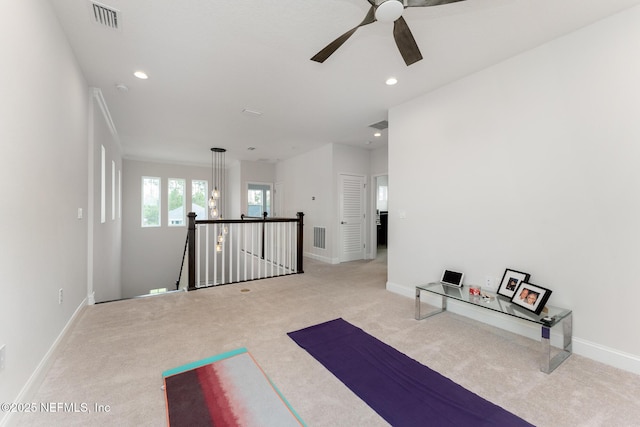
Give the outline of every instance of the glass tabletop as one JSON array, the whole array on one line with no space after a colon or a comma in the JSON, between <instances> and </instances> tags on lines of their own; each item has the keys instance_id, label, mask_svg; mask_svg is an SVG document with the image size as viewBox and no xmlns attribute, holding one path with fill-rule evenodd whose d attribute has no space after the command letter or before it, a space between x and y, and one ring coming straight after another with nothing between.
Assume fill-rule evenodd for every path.
<instances>
[{"instance_id":1,"label":"glass tabletop","mask_svg":"<svg viewBox=\"0 0 640 427\"><path fill-rule=\"evenodd\" d=\"M539 315L511 302L509 298L503 296L493 292L481 291L482 296L469 294L469 286L466 285L460 288L444 285L437 282L417 286L417 288L431 293L485 308L539 324L545 326L552 327L571 313L571 310L561 308L547 305ZM551 318L551 321L541 320L544 318Z\"/></svg>"}]
</instances>

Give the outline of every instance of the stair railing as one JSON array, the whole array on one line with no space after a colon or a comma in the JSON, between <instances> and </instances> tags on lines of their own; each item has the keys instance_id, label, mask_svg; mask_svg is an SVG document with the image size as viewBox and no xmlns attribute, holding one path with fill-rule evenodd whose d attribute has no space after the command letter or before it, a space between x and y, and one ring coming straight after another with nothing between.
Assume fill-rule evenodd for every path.
<instances>
[{"instance_id":1,"label":"stair railing","mask_svg":"<svg viewBox=\"0 0 640 427\"><path fill-rule=\"evenodd\" d=\"M199 288L293 274L303 273L303 212L298 212L295 218L267 218L266 213L261 217L249 217L244 215L238 220L197 220L195 212L190 212L186 245L186 254L182 256L188 260L187 290L194 290ZM181 274L175 286L180 286Z\"/></svg>"}]
</instances>

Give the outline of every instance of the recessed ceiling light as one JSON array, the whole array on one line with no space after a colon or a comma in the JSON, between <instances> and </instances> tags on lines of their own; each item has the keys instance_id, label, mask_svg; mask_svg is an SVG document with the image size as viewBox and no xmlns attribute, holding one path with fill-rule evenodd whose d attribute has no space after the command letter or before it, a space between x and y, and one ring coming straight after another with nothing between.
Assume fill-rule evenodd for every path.
<instances>
[{"instance_id":1,"label":"recessed ceiling light","mask_svg":"<svg viewBox=\"0 0 640 427\"><path fill-rule=\"evenodd\" d=\"M127 86L121 83L115 85L116 89L121 92L126 92L130 89Z\"/></svg>"},{"instance_id":2,"label":"recessed ceiling light","mask_svg":"<svg viewBox=\"0 0 640 427\"><path fill-rule=\"evenodd\" d=\"M394 77L391 77L387 79L385 83L390 86L393 85L397 84L398 80Z\"/></svg>"},{"instance_id":3,"label":"recessed ceiling light","mask_svg":"<svg viewBox=\"0 0 640 427\"><path fill-rule=\"evenodd\" d=\"M145 72L141 71L136 71L135 73L134 71L134 76L140 79L148 79L148 75Z\"/></svg>"},{"instance_id":4,"label":"recessed ceiling light","mask_svg":"<svg viewBox=\"0 0 640 427\"><path fill-rule=\"evenodd\" d=\"M381 135L381 133L379 132L377 132L375 133L374 134L375 137L380 137Z\"/></svg>"}]
</instances>

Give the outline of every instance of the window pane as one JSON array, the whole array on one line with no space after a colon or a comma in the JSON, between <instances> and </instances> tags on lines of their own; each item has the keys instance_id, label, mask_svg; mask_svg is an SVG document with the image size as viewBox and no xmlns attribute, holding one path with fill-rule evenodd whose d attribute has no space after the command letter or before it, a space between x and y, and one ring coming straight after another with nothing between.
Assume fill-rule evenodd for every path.
<instances>
[{"instance_id":1,"label":"window pane","mask_svg":"<svg viewBox=\"0 0 640 427\"><path fill-rule=\"evenodd\" d=\"M185 179L170 179L168 181L168 226L183 226L185 223Z\"/></svg>"},{"instance_id":2,"label":"window pane","mask_svg":"<svg viewBox=\"0 0 640 427\"><path fill-rule=\"evenodd\" d=\"M115 161L112 160L112 170L111 174L112 178L112 200L111 204L112 212L112 220L115 220L116 212L116 172Z\"/></svg>"},{"instance_id":3,"label":"window pane","mask_svg":"<svg viewBox=\"0 0 640 427\"><path fill-rule=\"evenodd\" d=\"M248 203L252 205L262 205L262 190L257 190L249 189L248 192Z\"/></svg>"},{"instance_id":4,"label":"window pane","mask_svg":"<svg viewBox=\"0 0 640 427\"><path fill-rule=\"evenodd\" d=\"M261 217L263 213L262 206L262 190L248 189L248 216L257 217Z\"/></svg>"},{"instance_id":5,"label":"window pane","mask_svg":"<svg viewBox=\"0 0 640 427\"><path fill-rule=\"evenodd\" d=\"M118 218L122 218L122 176L120 168L118 171Z\"/></svg>"},{"instance_id":6,"label":"window pane","mask_svg":"<svg viewBox=\"0 0 640 427\"><path fill-rule=\"evenodd\" d=\"M248 216L262 217L265 211L269 217L270 216L271 202L271 189L270 185L252 184L248 184L248 202L247 206Z\"/></svg>"},{"instance_id":7,"label":"window pane","mask_svg":"<svg viewBox=\"0 0 640 427\"><path fill-rule=\"evenodd\" d=\"M206 180L192 180L192 203L191 212L197 213L196 219L207 219L207 206L208 184Z\"/></svg>"},{"instance_id":8,"label":"window pane","mask_svg":"<svg viewBox=\"0 0 640 427\"><path fill-rule=\"evenodd\" d=\"M160 178L152 177L142 177L142 227L160 227L160 204L161 200L160 195Z\"/></svg>"},{"instance_id":9,"label":"window pane","mask_svg":"<svg viewBox=\"0 0 640 427\"><path fill-rule=\"evenodd\" d=\"M386 202L388 198L388 187L386 186L379 186L378 191L378 201L384 201Z\"/></svg>"},{"instance_id":10,"label":"window pane","mask_svg":"<svg viewBox=\"0 0 640 427\"><path fill-rule=\"evenodd\" d=\"M101 224L106 222L106 153L105 146L101 145L101 203L101 212L100 216L101 220Z\"/></svg>"}]
</instances>

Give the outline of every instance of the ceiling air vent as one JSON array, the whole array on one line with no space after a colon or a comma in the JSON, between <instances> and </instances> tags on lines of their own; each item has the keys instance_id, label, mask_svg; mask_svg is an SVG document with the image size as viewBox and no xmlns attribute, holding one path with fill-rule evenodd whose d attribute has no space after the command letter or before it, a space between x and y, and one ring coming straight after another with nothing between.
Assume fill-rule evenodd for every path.
<instances>
[{"instance_id":1,"label":"ceiling air vent","mask_svg":"<svg viewBox=\"0 0 640 427\"><path fill-rule=\"evenodd\" d=\"M388 121L386 120L381 121L370 125L368 126L379 130L383 130L388 128Z\"/></svg>"},{"instance_id":2,"label":"ceiling air vent","mask_svg":"<svg viewBox=\"0 0 640 427\"><path fill-rule=\"evenodd\" d=\"M97 24L103 26L116 30L119 30L121 25L120 18L120 11L115 9L93 1L89 1L91 9L92 20Z\"/></svg>"}]
</instances>

